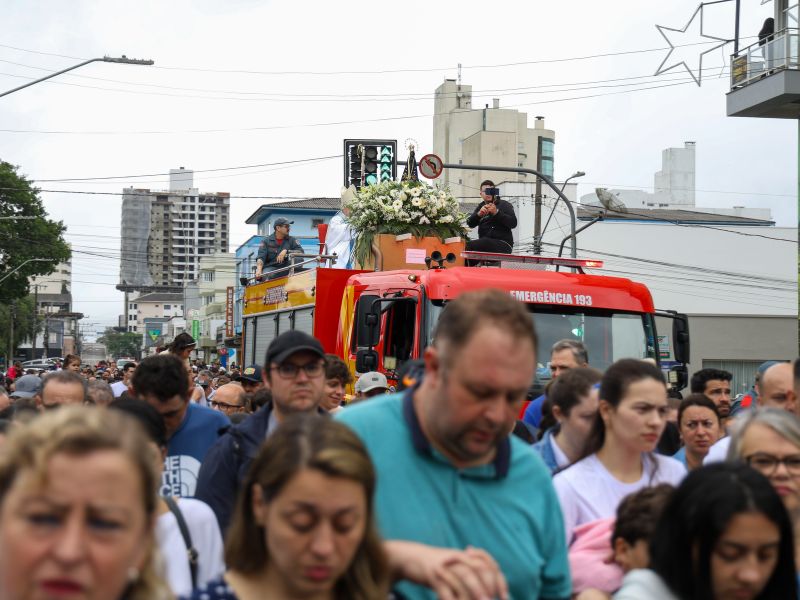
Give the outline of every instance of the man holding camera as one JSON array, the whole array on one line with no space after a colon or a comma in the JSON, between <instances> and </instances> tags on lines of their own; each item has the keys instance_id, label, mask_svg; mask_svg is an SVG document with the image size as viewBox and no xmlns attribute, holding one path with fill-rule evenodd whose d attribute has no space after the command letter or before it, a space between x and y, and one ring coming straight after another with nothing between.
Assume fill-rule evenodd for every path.
<instances>
[{"instance_id":1,"label":"man holding camera","mask_svg":"<svg viewBox=\"0 0 800 600\"><path fill-rule=\"evenodd\" d=\"M481 183L480 190L482 201L468 218L466 222L469 227L478 227L479 239L467 241L466 251L473 251L499 253L511 253L513 248L513 238L512 229L517 226L517 219L512 204L499 198L499 190L491 180L486 180Z\"/></svg>"}]
</instances>

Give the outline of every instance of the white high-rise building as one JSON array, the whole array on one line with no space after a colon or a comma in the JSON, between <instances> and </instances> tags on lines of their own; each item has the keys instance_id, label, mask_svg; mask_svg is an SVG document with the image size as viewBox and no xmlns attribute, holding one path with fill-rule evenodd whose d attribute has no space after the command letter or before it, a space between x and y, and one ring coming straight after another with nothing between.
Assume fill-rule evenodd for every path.
<instances>
[{"instance_id":1,"label":"white high-rise building","mask_svg":"<svg viewBox=\"0 0 800 600\"><path fill-rule=\"evenodd\" d=\"M555 132L545 128L543 117L536 117L534 128L529 128L527 114L514 109L501 109L499 99L492 99L492 103L480 108L473 108L473 86L461 84L452 79L447 79L435 90L433 142L434 152L447 164L468 164L539 169L546 175L553 177ZM490 179L498 184L503 181L514 182L535 181L536 176L488 170L474 171L445 169L440 179L441 183L448 184L455 197L477 199L481 180Z\"/></svg>"},{"instance_id":2,"label":"white high-rise building","mask_svg":"<svg viewBox=\"0 0 800 600\"><path fill-rule=\"evenodd\" d=\"M130 187L123 190L121 230L121 257L119 289L124 291L149 292L180 292L185 281L197 278L199 271L198 263L202 256L228 251L230 227L229 221L230 197L228 193L200 193L193 185L193 172L182 168L170 170L170 191L155 191Z\"/></svg>"}]
</instances>

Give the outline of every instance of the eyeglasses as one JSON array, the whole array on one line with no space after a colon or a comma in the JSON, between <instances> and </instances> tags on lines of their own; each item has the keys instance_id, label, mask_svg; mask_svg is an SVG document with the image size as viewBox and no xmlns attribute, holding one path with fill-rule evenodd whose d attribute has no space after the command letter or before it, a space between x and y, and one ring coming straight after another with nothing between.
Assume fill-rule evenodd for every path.
<instances>
[{"instance_id":1,"label":"eyeglasses","mask_svg":"<svg viewBox=\"0 0 800 600\"><path fill-rule=\"evenodd\" d=\"M241 405L236 405L223 402L215 400L211 400L211 405L215 408L219 408L223 410L228 409L237 409L244 407Z\"/></svg>"},{"instance_id":2,"label":"eyeglasses","mask_svg":"<svg viewBox=\"0 0 800 600\"><path fill-rule=\"evenodd\" d=\"M766 476L771 476L776 472L779 465L783 464L790 475L795 476L800 476L800 454L787 456L781 458L765 453L756 453L749 456L745 457L745 461L752 467Z\"/></svg>"},{"instance_id":3,"label":"eyeglasses","mask_svg":"<svg viewBox=\"0 0 800 600\"><path fill-rule=\"evenodd\" d=\"M287 379L292 379L296 378L301 368L309 378L317 377L322 375L324 368L324 363L320 362L313 362L302 365L296 365L292 363L286 363L276 366L271 366L271 370L277 370L280 376Z\"/></svg>"}]
</instances>

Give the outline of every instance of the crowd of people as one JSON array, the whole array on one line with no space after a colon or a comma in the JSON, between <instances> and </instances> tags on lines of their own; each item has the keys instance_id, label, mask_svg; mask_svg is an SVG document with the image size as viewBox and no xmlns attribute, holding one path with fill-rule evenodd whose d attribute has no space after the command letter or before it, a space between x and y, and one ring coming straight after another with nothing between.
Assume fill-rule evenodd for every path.
<instances>
[{"instance_id":1,"label":"crowd of people","mask_svg":"<svg viewBox=\"0 0 800 600\"><path fill-rule=\"evenodd\" d=\"M560 340L550 350L552 379L542 397L528 401L539 353L534 324L524 305L494 289L462 294L441 313L433 341L419 360L404 364L395 387L378 371L353 378L349 366L306 332L287 331L270 342L263 364L229 369L192 362L193 338L181 333L165 352L119 366L111 361L89 368L71 356L51 371L26 373L12 366L0 396L0 546L0 598L37 598L241 600L283 598L450 600L491 598L709 600L799 598L800 544L800 361L762 364L749 397L731 398L731 373L711 368L694 373L685 399L668 387L661 369L646 360L622 359L599 373L579 340Z\"/></svg>"}]
</instances>

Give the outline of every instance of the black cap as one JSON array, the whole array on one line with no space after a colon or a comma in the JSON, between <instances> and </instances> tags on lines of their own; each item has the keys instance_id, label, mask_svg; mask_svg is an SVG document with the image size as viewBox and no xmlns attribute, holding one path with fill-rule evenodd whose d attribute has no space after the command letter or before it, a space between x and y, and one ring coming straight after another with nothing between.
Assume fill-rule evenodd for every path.
<instances>
[{"instance_id":1,"label":"black cap","mask_svg":"<svg viewBox=\"0 0 800 600\"><path fill-rule=\"evenodd\" d=\"M293 354L302 351L307 351L316 354L321 358L325 358L325 352L320 342L312 336L299 330L290 330L280 335L271 342L266 353L265 368L274 363L280 364Z\"/></svg>"},{"instance_id":2,"label":"black cap","mask_svg":"<svg viewBox=\"0 0 800 600\"><path fill-rule=\"evenodd\" d=\"M262 368L258 365L254 364L247 367L243 370L241 374L237 379L239 381L243 380L248 381L255 383L261 383L262 379Z\"/></svg>"},{"instance_id":3,"label":"black cap","mask_svg":"<svg viewBox=\"0 0 800 600\"><path fill-rule=\"evenodd\" d=\"M275 220L274 225L275 227L280 226L293 224L293 221L291 221L284 217L279 217Z\"/></svg>"}]
</instances>

